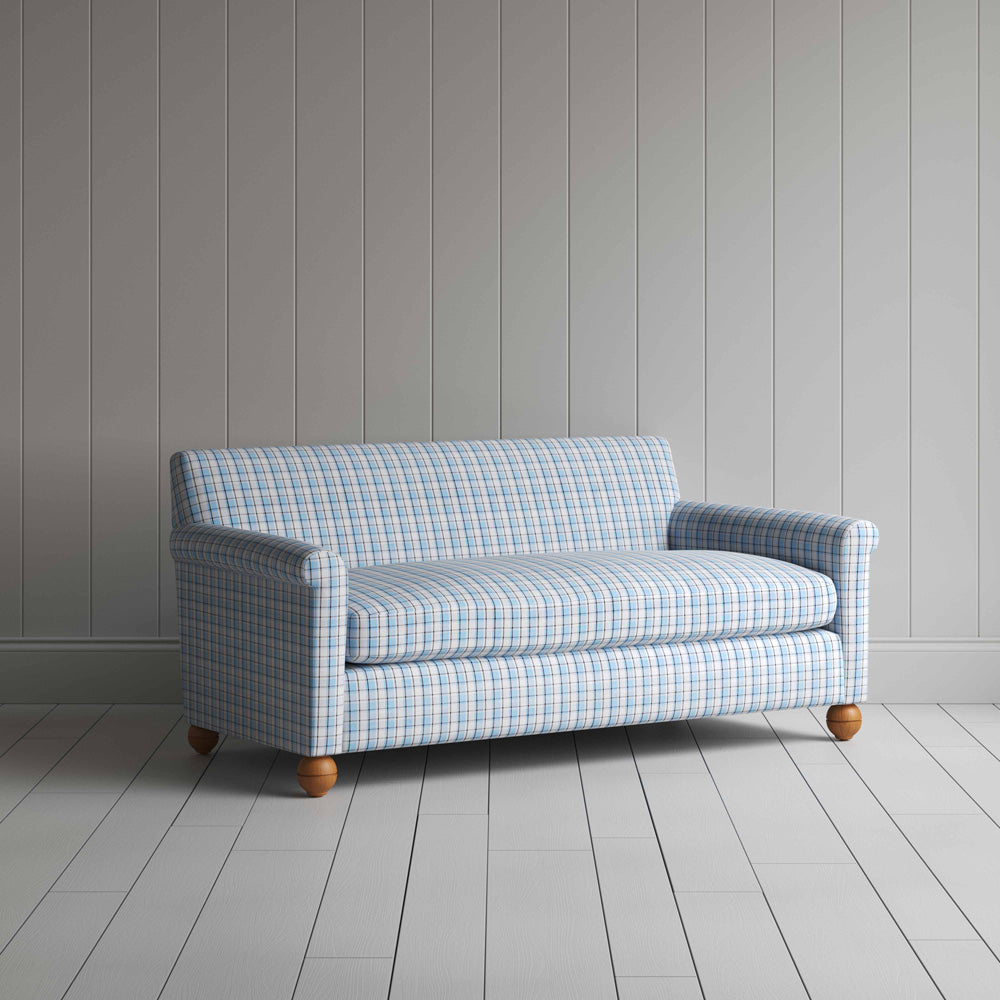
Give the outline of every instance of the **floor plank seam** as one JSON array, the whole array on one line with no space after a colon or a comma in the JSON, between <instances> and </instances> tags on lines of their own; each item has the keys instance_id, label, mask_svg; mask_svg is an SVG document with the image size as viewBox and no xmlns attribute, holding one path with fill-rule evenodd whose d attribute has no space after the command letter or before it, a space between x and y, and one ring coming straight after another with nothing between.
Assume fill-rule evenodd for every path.
<instances>
[{"instance_id":1,"label":"floor plank seam","mask_svg":"<svg viewBox=\"0 0 1000 1000\"><path fill-rule=\"evenodd\" d=\"M173 728L174 723L167 730L163 737L151 751L131 778L69 860L50 884L48 888L0 950L0 955L3 954L52 889L83 849L120 801L136 779L141 771L166 740ZM110 713L115 706L110 704L108 709L89 727L74 745L74 749L96 725ZM178 708L178 720L181 712Z\"/></svg>"},{"instance_id":2,"label":"floor plank seam","mask_svg":"<svg viewBox=\"0 0 1000 1000\"><path fill-rule=\"evenodd\" d=\"M809 782L798 763L794 758L781 738L776 729L775 734L780 744L798 772L802 780L813 796L848 851L855 860L855 863L868 883L871 887L876 897L882 905L884 909L906 943L931 982L945 1000L947 1000L941 988L936 981L925 963L903 930L898 921L866 870L860 862L836 823L830 815ZM842 747L838 745L837 748L848 763L868 790L879 803L880 807L882 805L873 791L869 788L860 774L847 756ZM931 867L924 862L928 869L944 890L944 886L930 868ZM893 820L894 825L898 828L905 838L905 834ZM921 859L924 860L912 845L910 845ZM885 810L890 819L893 817ZM963 913L968 921L968 917ZM906 843L910 843L908 839ZM971 921L969 921L971 927Z\"/></svg>"},{"instance_id":3,"label":"floor plank seam","mask_svg":"<svg viewBox=\"0 0 1000 1000\"><path fill-rule=\"evenodd\" d=\"M390 973L388 995L391 996L393 983L395 976L397 958L399 950L399 942L406 905L406 899L409 888L417 833L420 823L420 805L422 801L426 776L429 754L425 747L424 756L424 764L420 782L421 786L416 805L406 878L404 884L402 901L397 928L396 943L392 958L392 968Z\"/></svg>"},{"instance_id":4,"label":"floor plank seam","mask_svg":"<svg viewBox=\"0 0 1000 1000\"><path fill-rule=\"evenodd\" d=\"M712 771L697 734L692 727L692 734L713 785L721 802L738 841L742 849L765 902L771 915L772 919L788 955L802 984L806 996L811 998L811 994L800 969L797 960L792 952L769 899L764 891L745 845Z\"/></svg>"},{"instance_id":5,"label":"floor plank seam","mask_svg":"<svg viewBox=\"0 0 1000 1000\"><path fill-rule=\"evenodd\" d=\"M489 849L490 837L490 822L493 740L487 740L486 763L487 783L486 796L487 807L486 816L486 846L484 900L483 965L483 996L485 1000L487 991L487 978L489 954L488 948L489 908L489 867L490 853Z\"/></svg>"},{"instance_id":6,"label":"floor plank seam","mask_svg":"<svg viewBox=\"0 0 1000 1000\"><path fill-rule=\"evenodd\" d=\"M576 735L573 734L573 747L584 810L584 815L591 844L590 854L592 859L606 941L613 982L615 987L615 996L619 997L613 950L610 937L598 864L593 845L594 840L591 827L586 793Z\"/></svg>"},{"instance_id":7,"label":"floor plank seam","mask_svg":"<svg viewBox=\"0 0 1000 1000\"><path fill-rule=\"evenodd\" d=\"M161 998L176 968L181 956L188 944L202 914L217 885L222 874L233 852L233 848L240 834L237 835L225 856L200 907L191 924L186 935L157 994L157 1000ZM275 754L265 774L243 821L240 825L241 832L272 769L279 758L279 754ZM203 772L195 787L202 781L212 766L211 763ZM212 763L219 758L215 757ZM215 751L218 754L220 748Z\"/></svg>"},{"instance_id":8,"label":"floor plank seam","mask_svg":"<svg viewBox=\"0 0 1000 1000\"><path fill-rule=\"evenodd\" d=\"M319 897L319 904L313 918L313 924L307 937L299 970L292 992L293 999L298 988L305 965L317 922L328 887L331 875L345 830L350 817L350 810L357 790L368 754L363 754L358 766L358 771L346 805L344 819L341 825L336 844L333 849L331 861L324 884L323 890Z\"/></svg>"},{"instance_id":9,"label":"floor plank seam","mask_svg":"<svg viewBox=\"0 0 1000 1000\"><path fill-rule=\"evenodd\" d=\"M691 961L699 991L704 999L705 995L701 977L691 944L690 937L681 909L677 902L677 894L671 873L664 854L663 848L649 801L642 772L639 768L629 730L626 726L625 732L626 740L639 781L647 811L667 877L668 883ZM684 722L687 727L690 733L690 727L688 723ZM688 773L703 773L701 772L684 772ZM650 774L663 772L649 772Z\"/></svg>"}]
</instances>

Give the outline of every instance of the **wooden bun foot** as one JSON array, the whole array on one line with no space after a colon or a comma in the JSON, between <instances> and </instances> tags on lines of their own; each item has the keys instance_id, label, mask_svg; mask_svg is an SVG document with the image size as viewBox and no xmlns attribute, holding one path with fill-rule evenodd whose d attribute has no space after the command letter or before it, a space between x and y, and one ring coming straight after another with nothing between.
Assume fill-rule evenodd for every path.
<instances>
[{"instance_id":1,"label":"wooden bun foot","mask_svg":"<svg viewBox=\"0 0 1000 1000\"><path fill-rule=\"evenodd\" d=\"M323 797L337 781L337 767L332 757L328 756L322 756L312 757L304 756L300 759L297 769L298 783L310 797Z\"/></svg>"},{"instance_id":2,"label":"wooden bun foot","mask_svg":"<svg viewBox=\"0 0 1000 1000\"><path fill-rule=\"evenodd\" d=\"M218 732L192 725L188 729L188 741L191 747L200 754L205 755L209 754L216 745L218 741L219 736Z\"/></svg>"},{"instance_id":3,"label":"wooden bun foot","mask_svg":"<svg viewBox=\"0 0 1000 1000\"><path fill-rule=\"evenodd\" d=\"M857 705L853 704L835 705L830 707L826 717L827 725L831 733L840 741L850 740L861 728L862 720L861 712Z\"/></svg>"}]
</instances>

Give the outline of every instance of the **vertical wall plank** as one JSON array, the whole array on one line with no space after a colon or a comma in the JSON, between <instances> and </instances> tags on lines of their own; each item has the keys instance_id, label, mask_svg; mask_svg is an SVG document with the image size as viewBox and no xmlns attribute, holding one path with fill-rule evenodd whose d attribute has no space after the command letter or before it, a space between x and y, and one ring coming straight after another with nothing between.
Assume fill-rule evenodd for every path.
<instances>
[{"instance_id":1,"label":"vertical wall plank","mask_svg":"<svg viewBox=\"0 0 1000 1000\"><path fill-rule=\"evenodd\" d=\"M170 526L167 462L171 453L180 448L217 447L226 445L227 330L226 323L226 0L160 0L160 462L161 488L160 632L169 635L175 631L175 587L173 566L166 547Z\"/></svg>"},{"instance_id":2,"label":"vertical wall plank","mask_svg":"<svg viewBox=\"0 0 1000 1000\"><path fill-rule=\"evenodd\" d=\"M294 231L295 227L294 48L294 0L228 0L228 379L229 443L234 446L292 443L295 435L295 328Z\"/></svg>"},{"instance_id":3,"label":"vertical wall plank","mask_svg":"<svg viewBox=\"0 0 1000 1000\"><path fill-rule=\"evenodd\" d=\"M1000 563L995 556L1000 550L1000 523L994 513L1000 508L1000 450L997 446L997 429L1000 425L1000 287L997 280L1000 269L1000 1L980 0L979 9L979 297L979 451L980 474L979 519L979 573L980 635L1000 636Z\"/></svg>"},{"instance_id":4,"label":"vertical wall plank","mask_svg":"<svg viewBox=\"0 0 1000 1000\"><path fill-rule=\"evenodd\" d=\"M637 187L637 243L638 249L637 342L638 431L665 435L670 443L683 497L703 500L705 467L704 324L704 0L672 0L668 3L639 3L637 13L638 104L637 113L638 180Z\"/></svg>"},{"instance_id":5,"label":"vertical wall plank","mask_svg":"<svg viewBox=\"0 0 1000 1000\"><path fill-rule=\"evenodd\" d=\"M567 115L568 29L566 0L501 0L501 426L504 437L565 435L568 431L567 178Z\"/></svg>"},{"instance_id":6,"label":"vertical wall plank","mask_svg":"<svg viewBox=\"0 0 1000 1000\"><path fill-rule=\"evenodd\" d=\"M21 630L22 532L21 481L21 278L21 5L8 3L0 6L0 467L4 471L0 477L0 635L19 635Z\"/></svg>"},{"instance_id":7,"label":"vertical wall plank","mask_svg":"<svg viewBox=\"0 0 1000 1000\"><path fill-rule=\"evenodd\" d=\"M909 634L909 291L908 72L908 0L844 0L843 19L843 512L873 520L880 529L879 549L873 561L871 613L874 635L897 637Z\"/></svg>"},{"instance_id":8,"label":"vertical wall plank","mask_svg":"<svg viewBox=\"0 0 1000 1000\"><path fill-rule=\"evenodd\" d=\"M35 0L24 7L23 316L24 493L30 500L24 507L24 630L27 635L88 635L90 631L90 490L89 157L89 6L86 0Z\"/></svg>"},{"instance_id":9,"label":"vertical wall plank","mask_svg":"<svg viewBox=\"0 0 1000 1000\"><path fill-rule=\"evenodd\" d=\"M157 9L155 0L93 0L91 11L92 95L92 503L92 634L99 636L155 635L158 611L157 574L158 543L157 376Z\"/></svg>"},{"instance_id":10,"label":"vertical wall plank","mask_svg":"<svg viewBox=\"0 0 1000 1000\"><path fill-rule=\"evenodd\" d=\"M569 266L570 356L570 433L575 434L630 434L636 431L636 263L635 0L576 0L570 5L569 54L570 101L569 156L570 220Z\"/></svg>"},{"instance_id":11,"label":"vertical wall plank","mask_svg":"<svg viewBox=\"0 0 1000 1000\"><path fill-rule=\"evenodd\" d=\"M333 4L325 0L297 0L296 101L296 406L297 440L304 445L363 440L364 277L364 159L363 0Z\"/></svg>"},{"instance_id":12,"label":"vertical wall plank","mask_svg":"<svg viewBox=\"0 0 1000 1000\"><path fill-rule=\"evenodd\" d=\"M430 94L431 18L429 0L366 0L365 9L365 435L368 440L427 440L431 435L431 336L430 331L431 243L431 105Z\"/></svg>"},{"instance_id":13,"label":"vertical wall plank","mask_svg":"<svg viewBox=\"0 0 1000 1000\"><path fill-rule=\"evenodd\" d=\"M774 501L776 506L838 513L841 506L841 485L840 130L840 9L826 0L777 0L774 6Z\"/></svg>"},{"instance_id":14,"label":"vertical wall plank","mask_svg":"<svg viewBox=\"0 0 1000 1000\"><path fill-rule=\"evenodd\" d=\"M436 439L495 438L499 436L499 27L497 0L438 0L434 5L433 34L433 434Z\"/></svg>"},{"instance_id":15,"label":"vertical wall plank","mask_svg":"<svg viewBox=\"0 0 1000 1000\"><path fill-rule=\"evenodd\" d=\"M706 21L706 404L706 492L709 500L768 505L772 502L772 151L771 8L769 0L723 0L708 3Z\"/></svg>"},{"instance_id":16,"label":"vertical wall plank","mask_svg":"<svg viewBox=\"0 0 1000 1000\"><path fill-rule=\"evenodd\" d=\"M976 368L977 128L977 0L913 0L911 26L912 148L912 502L912 622L914 634L927 636L974 635L977 630L977 507Z\"/></svg>"}]
</instances>

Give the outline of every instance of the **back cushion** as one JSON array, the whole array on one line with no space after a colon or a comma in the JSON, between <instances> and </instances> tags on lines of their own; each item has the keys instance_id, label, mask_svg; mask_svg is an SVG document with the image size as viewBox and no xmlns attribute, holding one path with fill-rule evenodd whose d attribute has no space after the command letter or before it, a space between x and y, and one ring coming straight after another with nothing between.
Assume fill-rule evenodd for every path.
<instances>
[{"instance_id":1,"label":"back cushion","mask_svg":"<svg viewBox=\"0 0 1000 1000\"><path fill-rule=\"evenodd\" d=\"M653 437L588 438L338 445L185 451L172 456L173 524L211 523L300 539L336 551L350 567L420 560L563 551L666 548L669 515L678 495L673 466L667 441Z\"/></svg>"}]
</instances>

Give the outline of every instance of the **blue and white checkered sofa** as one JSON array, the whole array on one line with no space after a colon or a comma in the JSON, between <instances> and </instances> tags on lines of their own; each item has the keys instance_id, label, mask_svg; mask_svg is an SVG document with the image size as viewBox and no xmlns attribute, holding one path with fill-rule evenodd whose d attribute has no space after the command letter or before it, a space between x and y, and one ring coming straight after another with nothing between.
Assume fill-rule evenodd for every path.
<instances>
[{"instance_id":1,"label":"blue and white checkered sofa","mask_svg":"<svg viewBox=\"0 0 1000 1000\"><path fill-rule=\"evenodd\" d=\"M856 705L866 697L870 556L878 539L868 521L800 512L680 501L669 446L657 436L252 448L180 452L172 457L173 552L177 573L184 701L194 747L208 753L221 731L301 754L300 776L309 794L322 794L336 779L331 754L813 705L831 705L831 730L847 739L861 723Z\"/></svg>"}]
</instances>

